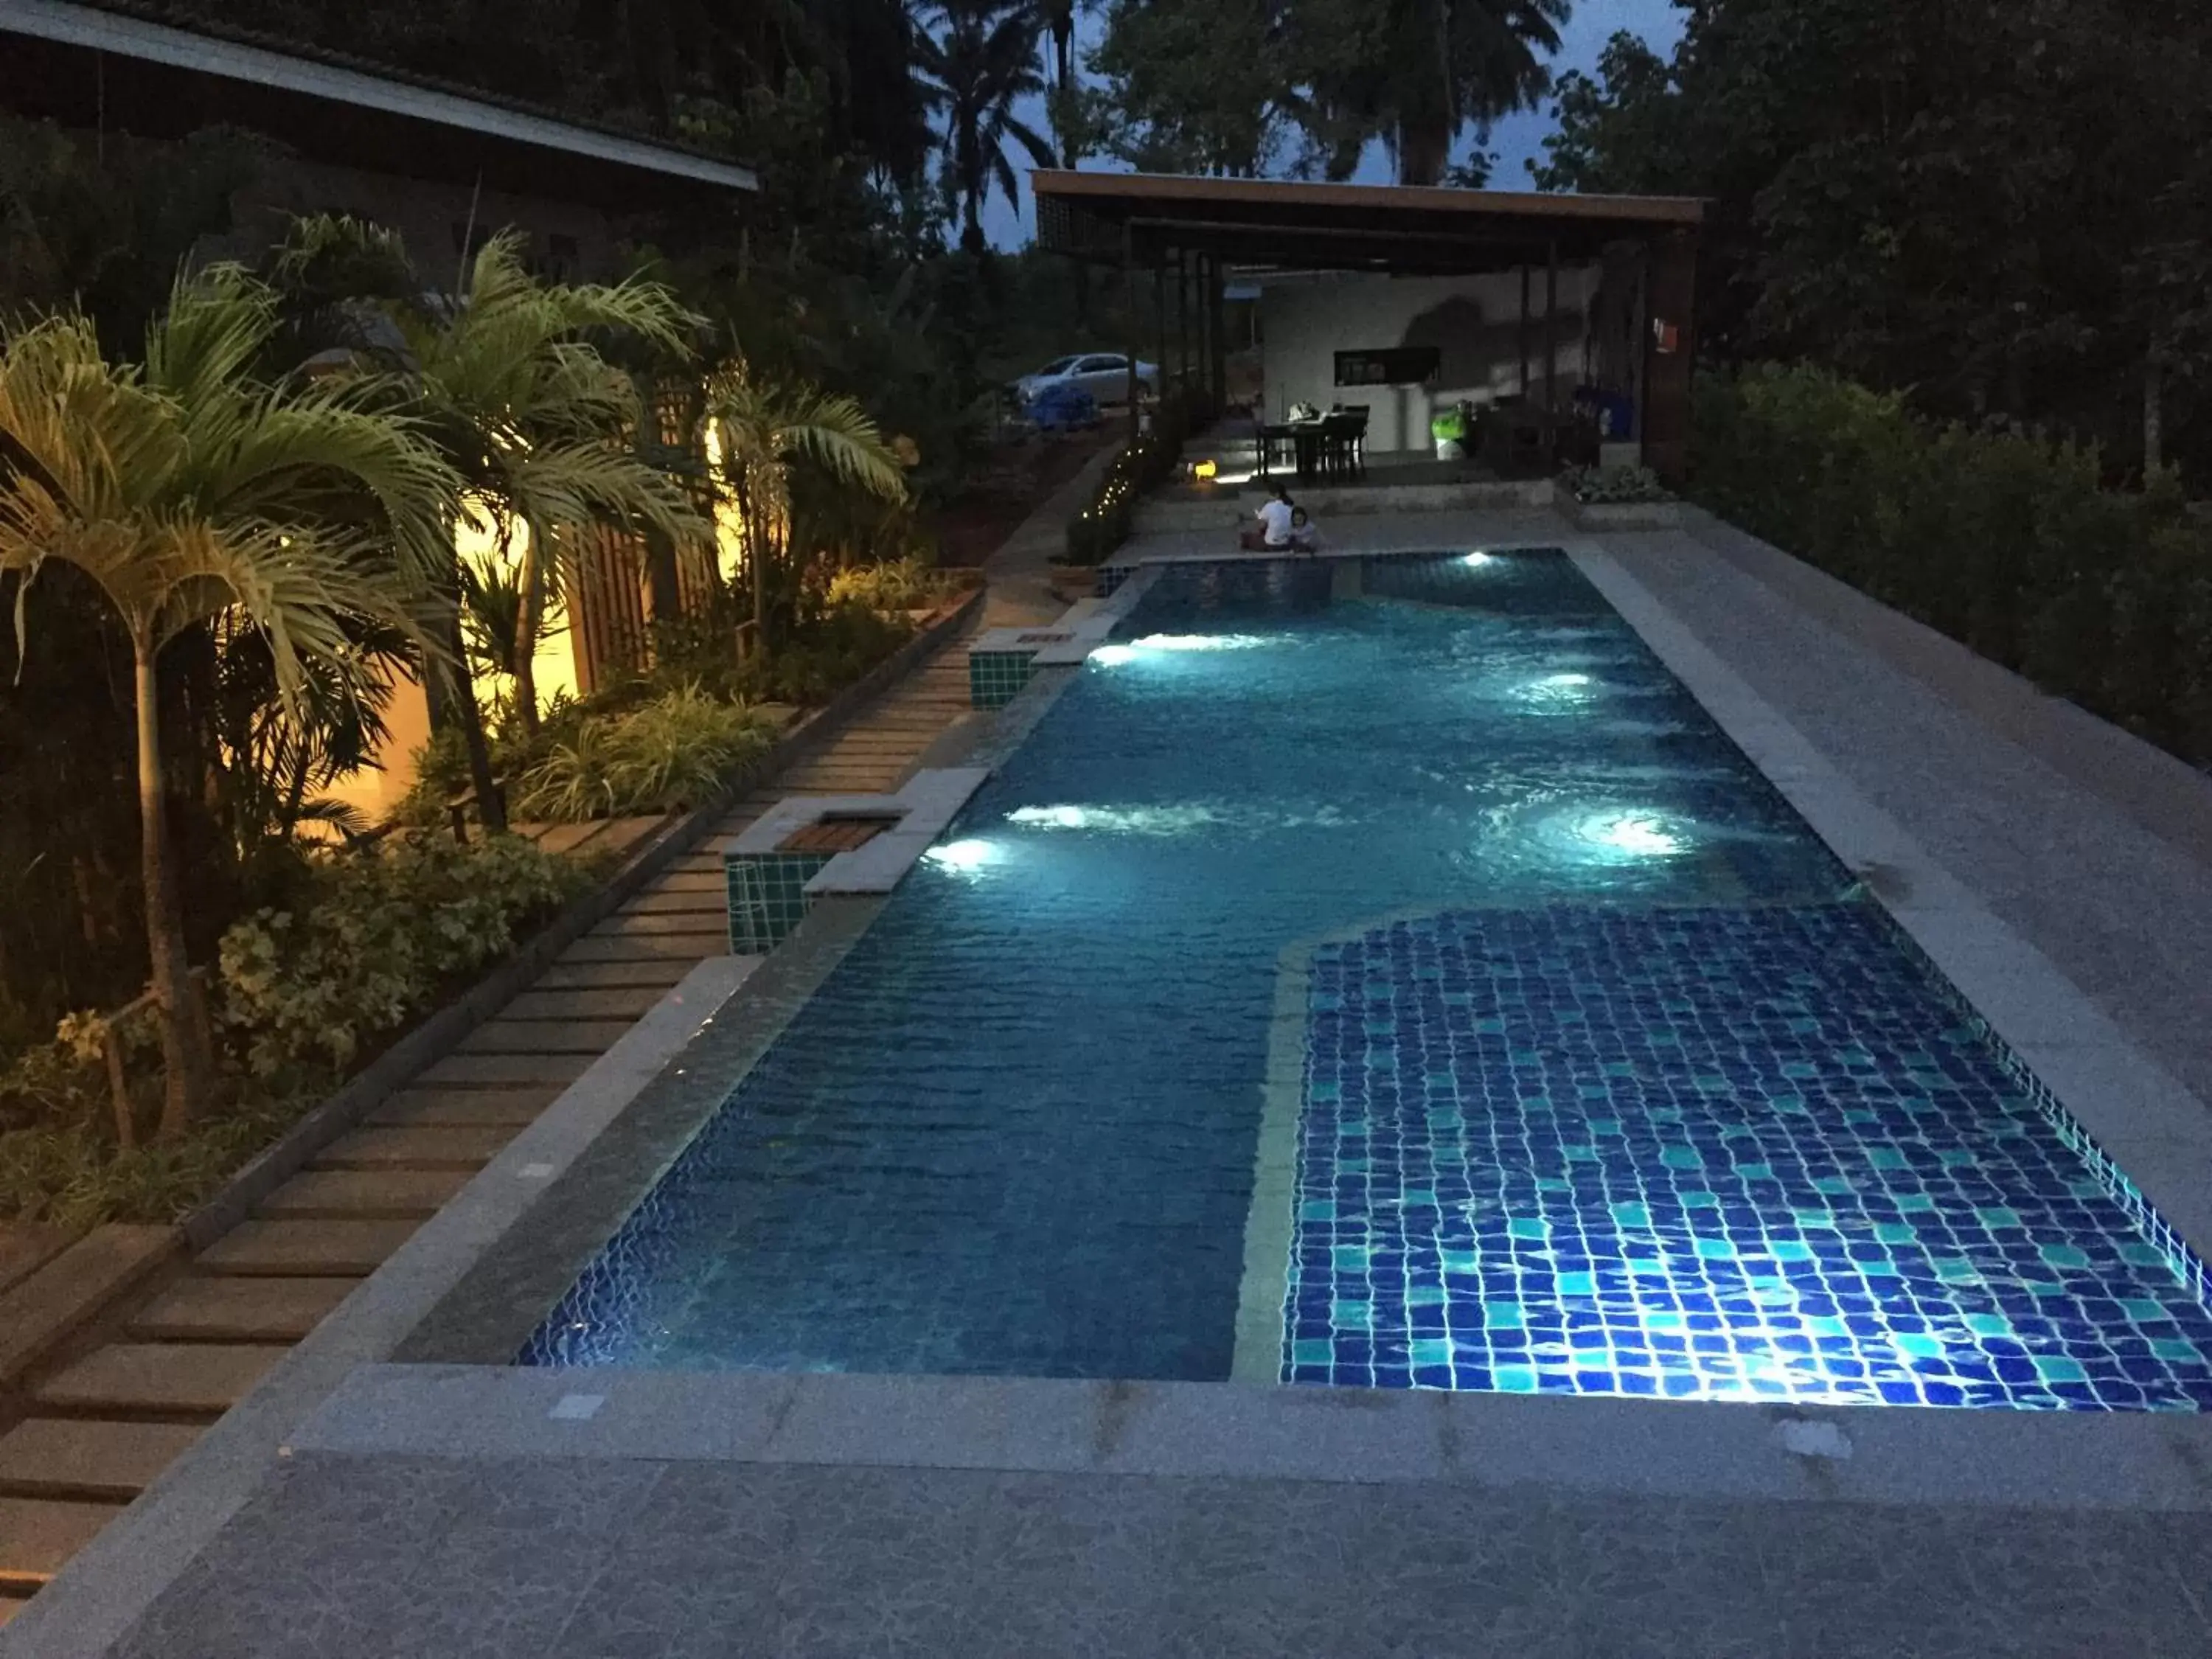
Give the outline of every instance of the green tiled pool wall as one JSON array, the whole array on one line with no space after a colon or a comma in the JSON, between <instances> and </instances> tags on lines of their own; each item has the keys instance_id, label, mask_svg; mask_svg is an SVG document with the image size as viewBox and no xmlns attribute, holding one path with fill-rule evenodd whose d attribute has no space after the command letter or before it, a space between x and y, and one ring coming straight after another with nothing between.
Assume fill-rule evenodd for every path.
<instances>
[{"instance_id":1,"label":"green tiled pool wall","mask_svg":"<svg viewBox=\"0 0 2212 1659\"><path fill-rule=\"evenodd\" d=\"M1133 566L1103 566L1097 570L1096 580L1095 596L1100 598L1111 597L1139 568Z\"/></svg>"},{"instance_id":2,"label":"green tiled pool wall","mask_svg":"<svg viewBox=\"0 0 2212 1659\"><path fill-rule=\"evenodd\" d=\"M1012 702L1029 682L1035 651L1012 652L972 651L969 659L971 705L978 708L998 708Z\"/></svg>"},{"instance_id":3,"label":"green tiled pool wall","mask_svg":"<svg viewBox=\"0 0 2212 1659\"><path fill-rule=\"evenodd\" d=\"M827 865L834 854L812 853L732 854L726 859L731 951L735 955L763 955L787 939L808 913L805 884Z\"/></svg>"}]
</instances>

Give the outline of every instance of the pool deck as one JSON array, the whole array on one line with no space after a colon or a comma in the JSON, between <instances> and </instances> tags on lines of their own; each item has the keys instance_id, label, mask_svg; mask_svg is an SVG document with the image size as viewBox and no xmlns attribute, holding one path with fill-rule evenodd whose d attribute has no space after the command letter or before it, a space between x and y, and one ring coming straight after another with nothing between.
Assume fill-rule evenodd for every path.
<instances>
[{"instance_id":1,"label":"pool deck","mask_svg":"<svg viewBox=\"0 0 2212 1659\"><path fill-rule=\"evenodd\" d=\"M1163 1384L533 1372L378 1364L643 1086L661 1057L744 977L713 960L608 1055L0 1635L0 1656L773 1653L1518 1655L2166 1655L2212 1650L2212 1421L2195 1416L1848 1410ZM1561 544L2200 1251L2212 1243L2212 782L1803 566L1694 513L1683 530L1589 537L1541 512L1348 516L1328 526L1334 551ZM1033 622L1048 538L1044 526L994 575L994 619ZM1219 555L1218 538L1146 537L1115 560Z\"/></svg>"}]
</instances>

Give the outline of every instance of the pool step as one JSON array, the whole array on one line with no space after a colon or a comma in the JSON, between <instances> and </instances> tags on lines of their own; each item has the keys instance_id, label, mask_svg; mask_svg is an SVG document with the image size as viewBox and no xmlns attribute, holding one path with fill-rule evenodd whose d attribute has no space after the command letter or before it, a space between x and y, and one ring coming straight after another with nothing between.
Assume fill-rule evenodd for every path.
<instances>
[{"instance_id":1,"label":"pool step","mask_svg":"<svg viewBox=\"0 0 2212 1659\"><path fill-rule=\"evenodd\" d=\"M235 1403L289 1350L289 1344L118 1343L102 1346L61 1370L36 1389L33 1397L39 1405L64 1410L114 1413L216 1415Z\"/></svg>"},{"instance_id":2,"label":"pool step","mask_svg":"<svg viewBox=\"0 0 2212 1659\"><path fill-rule=\"evenodd\" d=\"M593 932L570 946L559 959L560 964L612 963L657 961L680 965L676 979L707 957L727 953L726 933L688 932L676 934L636 936Z\"/></svg>"},{"instance_id":3,"label":"pool step","mask_svg":"<svg viewBox=\"0 0 2212 1659\"><path fill-rule=\"evenodd\" d=\"M356 1277L289 1278L192 1275L179 1278L131 1318L127 1328L131 1338L149 1341L289 1342L301 1340L362 1281Z\"/></svg>"},{"instance_id":4,"label":"pool step","mask_svg":"<svg viewBox=\"0 0 2212 1659\"><path fill-rule=\"evenodd\" d=\"M413 1234L420 1224L412 1218L374 1220L248 1220L201 1254L198 1265L204 1270L223 1274L278 1277L361 1278L374 1271Z\"/></svg>"},{"instance_id":5,"label":"pool step","mask_svg":"<svg viewBox=\"0 0 2212 1659\"><path fill-rule=\"evenodd\" d=\"M168 1463L188 1449L202 1431L193 1424L33 1417L0 1437L0 1492L11 1496L97 1501L128 1501L148 1486Z\"/></svg>"}]
</instances>

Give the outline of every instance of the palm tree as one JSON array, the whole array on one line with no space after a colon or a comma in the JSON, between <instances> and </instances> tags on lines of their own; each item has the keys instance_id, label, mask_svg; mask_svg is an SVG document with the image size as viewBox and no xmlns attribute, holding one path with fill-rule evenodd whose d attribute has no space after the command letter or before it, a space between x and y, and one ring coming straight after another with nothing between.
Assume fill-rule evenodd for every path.
<instances>
[{"instance_id":1,"label":"palm tree","mask_svg":"<svg viewBox=\"0 0 2212 1659\"><path fill-rule=\"evenodd\" d=\"M949 0L939 10L939 33L918 40L917 63L931 97L945 112L948 174L960 201L963 222L962 246L974 252L985 246L980 217L995 188L1011 201L1018 200L1018 185L1006 146L1016 143L1041 167L1055 164L1050 143L1014 113L1015 104L1047 90L1035 62L1037 21L1024 0Z\"/></svg>"},{"instance_id":2,"label":"palm tree","mask_svg":"<svg viewBox=\"0 0 2212 1659\"><path fill-rule=\"evenodd\" d=\"M161 1133L179 1134L207 1105L213 1065L191 1002L182 904L169 850L160 681L163 647L217 621L259 631L283 698L356 694L365 668L355 637L364 623L416 627L408 597L417 592L453 478L410 422L368 410L343 387L276 388L253 373L279 328L276 295L239 268L221 264L177 282L166 312L149 328L143 367L110 362L82 315L64 314L22 329L0 345L0 573L15 574L16 627L24 629L31 589L48 563L70 567L99 592L128 636L131 650L143 895L151 976L167 1076Z\"/></svg>"},{"instance_id":3,"label":"palm tree","mask_svg":"<svg viewBox=\"0 0 2212 1659\"><path fill-rule=\"evenodd\" d=\"M1052 89L1063 106L1074 91L1073 33L1077 0L1036 0L1035 9L1039 27L1052 44ZM1063 123L1063 131L1057 135L1063 140L1060 165L1072 170L1078 164L1073 124Z\"/></svg>"},{"instance_id":4,"label":"palm tree","mask_svg":"<svg viewBox=\"0 0 2212 1659\"><path fill-rule=\"evenodd\" d=\"M1312 88L1310 123L1328 157L1330 177L1349 177L1366 137L1382 136L1392 149L1401 185L1436 185L1443 179L1454 141L1468 124L1482 128L1513 110L1531 106L1551 85L1547 58L1560 46L1559 27L1569 16L1572 0L1291 0L1289 35L1300 43L1301 77Z\"/></svg>"},{"instance_id":5,"label":"palm tree","mask_svg":"<svg viewBox=\"0 0 2212 1659\"><path fill-rule=\"evenodd\" d=\"M778 572L788 552L792 509L791 473L795 465L811 463L841 481L888 500L902 499L906 489L901 461L856 400L800 383L757 379L741 361L718 369L708 380L705 408L710 464L718 492L735 507L741 526L747 583L751 590L756 640L762 650L769 646L770 587L788 586L787 574Z\"/></svg>"},{"instance_id":6,"label":"palm tree","mask_svg":"<svg viewBox=\"0 0 2212 1659\"><path fill-rule=\"evenodd\" d=\"M507 547L520 540L512 653L518 714L525 731L536 731L538 712L532 662L550 599L552 575L592 526L610 522L651 528L681 544L710 536L676 480L643 459L635 447L643 414L635 383L592 343L591 335L617 337L672 356L688 356L697 319L660 283L634 278L616 286L541 284L524 267L518 236L495 236L474 257L459 303L438 316L404 310L398 318L406 342L405 386L427 428L463 484L459 512ZM461 673L454 684L481 811L490 828L504 828L471 690ZM464 580L455 556L448 589L457 596Z\"/></svg>"}]
</instances>

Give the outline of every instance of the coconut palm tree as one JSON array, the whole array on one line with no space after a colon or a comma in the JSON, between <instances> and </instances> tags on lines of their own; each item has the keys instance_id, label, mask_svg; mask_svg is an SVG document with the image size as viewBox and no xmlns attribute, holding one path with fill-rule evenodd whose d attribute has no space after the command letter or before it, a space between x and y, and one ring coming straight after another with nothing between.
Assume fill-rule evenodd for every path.
<instances>
[{"instance_id":1,"label":"coconut palm tree","mask_svg":"<svg viewBox=\"0 0 2212 1659\"><path fill-rule=\"evenodd\" d=\"M791 476L794 465L811 464L857 489L894 501L904 497L906 486L900 459L856 401L805 384L757 378L741 361L719 368L708 380L706 399L707 449L716 489L737 512L744 539L746 581L751 591L756 640L763 650L769 644L770 589L792 586L787 569L792 504Z\"/></svg>"},{"instance_id":2,"label":"coconut palm tree","mask_svg":"<svg viewBox=\"0 0 2212 1659\"><path fill-rule=\"evenodd\" d=\"M973 252L985 246L980 216L994 189L1015 202L1019 186L1006 146L1014 142L1042 167L1055 165L1051 143L1013 112L1016 103L1047 90L1035 62L1038 21L1024 0L951 0L939 9L937 30L917 40L916 62L931 100L945 112L947 173L963 208L962 246Z\"/></svg>"},{"instance_id":3,"label":"coconut palm tree","mask_svg":"<svg viewBox=\"0 0 2212 1659\"><path fill-rule=\"evenodd\" d=\"M35 583L48 565L67 566L101 594L131 641L147 945L167 1079L161 1133L180 1133L206 1106L212 1085L212 1060L191 1006L181 900L169 844L160 682L163 647L216 621L259 631L285 699L343 694L366 672L356 638L364 623L415 627L412 607L454 480L410 422L368 410L343 386L272 386L255 374L279 327L276 295L240 268L222 264L179 280L137 366L108 360L89 322L68 313L24 328L0 343L0 574L15 576L15 627L24 636Z\"/></svg>"},{"instance_id":4,"label":"coconut palm tree","mask_svg":"<svg viewBox=\"0 0 2212 1659\"><path fill-rule=\"evenodd\" d=\"M1453 142L1469 124L1482 128L1513 110L1531 106L1551 85L1547 58L1558 50L1572 0L1290 0L1287 34L1299 59L1291 73L1312 88L1307 123L1327 157L1330 177L1349 177L1367 137L1380 135L1390 147L1401 185L1434 185L1443 180Z\"/></svg>"},{"instance_id":5,"label":"coconut palm tree","mask_svg":"<svg viewBox=\"0 0 2212 1659\"><path fill-rule=\"evenodd\" d=\"M404 312L399 319L409 361L406 379L425 427L463 483L462 513L506 544L520 531L513 651L517 712L526 731L535 731L538 717L532 660L545 620L557 565L591 526L609 522L656 530L678 542L703 541L712 534L674 478L641 458L635 447L643 412L634 380L604 356L591 337L614 337L672 356L687 356L699 320L663 284L635 277L615 286L540 283L526 269L518 235L494 236L474 257L459 303L440 316Z\"/></svg>"}]
</instances>

